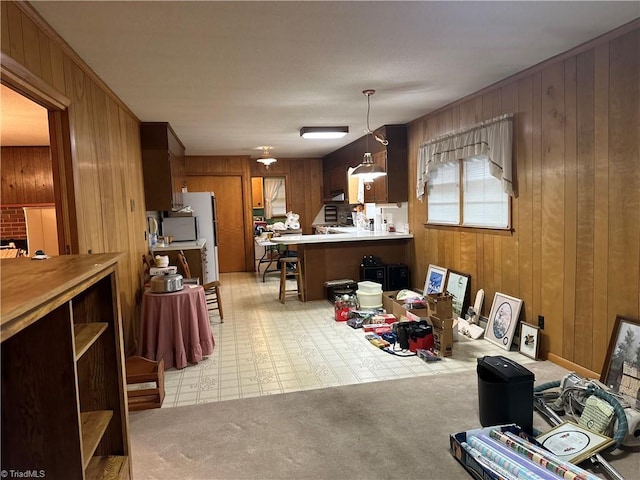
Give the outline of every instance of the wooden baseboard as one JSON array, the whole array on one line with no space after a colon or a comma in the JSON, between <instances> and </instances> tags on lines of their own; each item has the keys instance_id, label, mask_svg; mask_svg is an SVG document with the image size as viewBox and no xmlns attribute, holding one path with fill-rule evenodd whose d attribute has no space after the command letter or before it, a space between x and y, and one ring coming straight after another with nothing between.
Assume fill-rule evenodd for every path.
<instances>
[{"instance_id":1,"label":"wooden baseboard","mask_svg":"<svg viewBox=\"0 0 640 480\"><path fill-rule=\"evenodd\" d=\"M587 378L598 379L600 378L600 374L592 371L586 368L565 359L559 356L552 353L547 353L545 356L547 360L548 360L562 367L575 372L579 375Z\"/></svg>"}]
</instances>

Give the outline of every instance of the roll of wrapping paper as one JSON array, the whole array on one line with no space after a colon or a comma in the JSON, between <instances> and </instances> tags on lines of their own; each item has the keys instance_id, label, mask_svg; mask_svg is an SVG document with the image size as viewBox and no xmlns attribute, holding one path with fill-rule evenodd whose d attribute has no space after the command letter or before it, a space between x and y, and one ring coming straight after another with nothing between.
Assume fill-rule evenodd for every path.
<instances>
[{"instance_id":1,"label":"roll of wrapping paper","mask_svg":"<svg viewBox=\"0 0 640 480\"><path fill-rule=\"evenodd\" d=\"M565 462L549 452L533 444L510 432L502 432L494 429L489 432L491 437L505 444L510 448L521 453L565 480L599 480L599 477L595 476L575 465L569 462Z\"/></svg>"},{"instance_id":2,"label":"roll of wrapping paper","mask_svg":"<svg viewBox=\"0 0 640 480\"><path fill-rule=\"evenodd\" d=\"M483 456L480 451L477 450L465 442L461 442L462 449L470 456L475 460L483 467L491 472L495 474L502 479L509 480L519 480L518 477L512 474L488 458Z\"/></svg>"},{"instance_id":3,"label":"roll of wrapping paper","mask_svg":"<svg viewBox=\"0 0 640 480\"><path fill-rule=\"evenodd\" d=\"M546 480L560 480L560 477L552 471L548 470L525 455L515 451L517 454L517 462L523 467L533 472L533 473ZM508 455L515 452L508 447L508 446L501 442L482 433L477 437L503 455Z\"/></svg>"},{"instance_id":4,"label":"roll of wrapping paper","mask_svg":"<svg viewBox=\"0 0 640 480\"><path fill-rule=\"evenodd\" d=\"M520 457L514 450L512 455L504 455L491 447L477 437L467 438L467 443L479 451L484 456L495 462L501 467L513 474L519 479L530 480L545 480L538 475L532 472L518 463L519 457Z\"/></svg>"}]
</instances>

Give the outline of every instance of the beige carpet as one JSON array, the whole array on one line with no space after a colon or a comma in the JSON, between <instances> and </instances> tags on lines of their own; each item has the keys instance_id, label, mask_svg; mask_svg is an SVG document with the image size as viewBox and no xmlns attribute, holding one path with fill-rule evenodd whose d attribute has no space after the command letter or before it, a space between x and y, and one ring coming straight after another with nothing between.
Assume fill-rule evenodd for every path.
<instances>
[{"instance_id":1,"label":"beige carpet","mask_svg":"<svg viewBox=\"0 0 640 480\"><path fill-rule=\"evenodd\" d=\"M469 478L465 470L449 453L449 434L479 427L476 373L469 372L377 382L173 408L130 413L130 424L134 479L435 479L439 480ZM561 378L568 372L548 361L525 366L536 375L536 385ZM614 460L612 464L628 479L638 478L640 454L634 453ZM535 413L533 426L543 431L551 427Z\"/></svg>"}]
</instances>

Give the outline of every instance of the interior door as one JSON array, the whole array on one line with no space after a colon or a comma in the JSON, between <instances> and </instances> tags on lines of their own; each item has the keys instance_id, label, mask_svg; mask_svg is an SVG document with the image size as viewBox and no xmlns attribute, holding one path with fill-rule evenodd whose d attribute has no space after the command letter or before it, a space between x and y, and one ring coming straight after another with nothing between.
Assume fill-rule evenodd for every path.
<instances>
[{"instance_id":1,"label":"interior door","mask_svg":"<svg viewBox=\"0 0 640 480\"><path fill-rule=\"evenodd\" d=\"M243 205L242 177L231 175L218 176L214 175L206 176L188 176L185 181L189 192L214 192L216 200L218 225L218 260L220 273L237 272L245 271L245 233Z\"/></svg>"}]
</instances>

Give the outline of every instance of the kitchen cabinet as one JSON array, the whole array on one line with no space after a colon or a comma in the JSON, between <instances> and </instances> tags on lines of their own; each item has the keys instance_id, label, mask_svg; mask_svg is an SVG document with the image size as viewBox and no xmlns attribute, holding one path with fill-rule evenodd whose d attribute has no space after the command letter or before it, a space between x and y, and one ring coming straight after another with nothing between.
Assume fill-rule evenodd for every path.
<instances>
[{"instance_id":1,"label":"kitchen cabinet","mask_svg":"<svg viewBox=\"0 0 640 480\"><path fill-rule=\"evenodd\" d=\"M119 291L116 270L122 254L59 255L46 260L35 261L27 257L2 260L1 305L2 414L1 453L3 471L42 471L49 478L80 479L131 478L129 427L124 370L123 341L120 312Z\"/></svg>"},{"instance_id":2,"label":"kitchen cabinet","mask_svg":"<svg viewBox=\"0 0 640 480\"><path fill-rule=\"evenodd\" d=\"M263 181L263 177L252 177L251 181L252 183L252 208L257 209L264 208L264 200Z\"/></svg>"},{"instance_id":3,"label":"kitchen cabinet","mask_svg":"<svg viewBox=\"0 0 640 480\"><path fill-rule=\"evenodd\" d=\"M148 122L141 124L140 129L142 152L143 175L146 207L146 211L169 211L182 206L182 189L185 179L185 148L171 127L167 122Z\"/></svg>"},{"instance_id":4,"label":"kitchen cabinet","mask_svg":"<svg viewBox=\"0 0 640 480\"><path fill-rule=\"evenodd\" d=\"M347 171L349 167L355 167L362 162L364 154L368 148L372 154L374 162L385 168L387 175L379 178L374 181L370 189L365 189L365 203L394 203L408 201L408 169L407 146L407 130L405 125L386 125L376 130L386 137L389 143L386 147L369 136L367 148L367 135L360 138L323 158L323 164L325 188L325 198L331 198L330 192L334 188L342 188L350 202L356 197L351 191L349 187L358 183L349 181Z\"/></svg>"}]
</instances>

